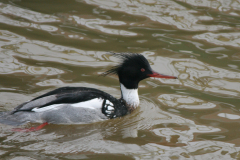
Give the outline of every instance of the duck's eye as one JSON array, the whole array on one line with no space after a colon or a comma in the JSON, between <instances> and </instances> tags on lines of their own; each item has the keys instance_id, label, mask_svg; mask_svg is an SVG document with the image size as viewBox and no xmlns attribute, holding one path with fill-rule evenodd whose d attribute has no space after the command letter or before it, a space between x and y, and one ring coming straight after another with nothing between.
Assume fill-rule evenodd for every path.
<instances>
[{"instance_id":1,"label":"duck's eye","mask_svg":"<svg viewBox=\"0 0 240 160\"><path fill-rule=\"evenodd\" d=\"M143 68L141 68L141 72L144 72L146 70Z\"/></svg>"}]
</instances>

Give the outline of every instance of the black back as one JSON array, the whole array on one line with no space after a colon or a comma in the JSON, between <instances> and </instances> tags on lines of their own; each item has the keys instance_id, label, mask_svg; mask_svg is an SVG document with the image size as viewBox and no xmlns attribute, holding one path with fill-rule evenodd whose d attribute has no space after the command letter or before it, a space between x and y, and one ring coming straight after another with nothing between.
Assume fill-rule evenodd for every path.
<instances>
[{"instance_id":1,"label":"black back","mask_svg":"<svg viewBox=\"0 0 240 160\"><path fill-rule=\"evenodd\" d=\"M102 113L109 117L110 118L114 118L123 116L127 114L128 112L127 108L122 101L117 99L109 94L100 90L92 88L80 87L63 87L54 90L35 98L28 102L26 102L20 105L13 110L12 113L13 114L20 111L31 111L36 106L27 107L29 108L24 108L25 105L29 103L33 102L42 98L45 98L53 95L57 97L53 100L49 101L49 102L39 106L36 108L42 108L50 105L57 104L69 104L82 102L90 100L96 98L100 98L104 99L104 101L102 107ZM107 109L105 105L106 100L109 100L114 106L114 112L110 114L106 112Z\"/></svg>"}]
</instances>

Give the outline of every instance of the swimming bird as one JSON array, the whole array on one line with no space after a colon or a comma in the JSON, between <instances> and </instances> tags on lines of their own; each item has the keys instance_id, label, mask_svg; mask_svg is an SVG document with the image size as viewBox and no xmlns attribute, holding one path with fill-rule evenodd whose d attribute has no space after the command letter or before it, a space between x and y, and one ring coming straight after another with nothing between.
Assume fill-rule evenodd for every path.
<instances>
[{"instance_id":1,"label":"swimming bird","mask_svg":"<svg viewBox=\"0 0 240 160\"><path fill-rule=\"evenodd\" d=\"M121 90L121 98L118 99L107 93L98 89L83 87L64 87L56 89L33 99L27 102L25 102L16 107L13 111L6 112L0 116L0 122L7 122L13 124L31 122L37 123L70 124L90 123L108 119L111 119L124 116L134 111L139 105L138 85L140 81L149 77L175 79L178 77L164 75L153 71L147 59L143 55L135 53L113 53L113 55L121 59L123 61L102 74L104 76L112 74L116 74L118 76Z\"/></svg>"}]
</instances>

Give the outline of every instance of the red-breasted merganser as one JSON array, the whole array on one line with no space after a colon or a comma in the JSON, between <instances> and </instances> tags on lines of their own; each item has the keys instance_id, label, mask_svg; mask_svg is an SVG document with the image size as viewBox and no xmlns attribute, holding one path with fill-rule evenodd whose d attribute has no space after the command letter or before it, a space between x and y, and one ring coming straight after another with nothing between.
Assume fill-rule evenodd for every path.
<instances>
[{"instance_id":1,"label":"red-breasted merganser","mask_svg":"<svg viewBox=\"0 0 240 160\"><path fill-rule=\"evenodd\" d=\"M97 89L82 87L64 87L56 89L31 100L20 105L10 112L6 112L0 116L0 122L11 124L20 124L28 122L41 123L68 124L73 124L88 123L120 117L132 112L134 110L139 106L138 85L141 80L150 77L174 79L178 77L163 75L152 70L148 61L143 55L132 53L114 53L113 55L122 59L121 63L107 71L102 75L116 74L118 75L121 89L121 98L119 99L115 98L109 94Z\"/></svg>"}]
</instances>

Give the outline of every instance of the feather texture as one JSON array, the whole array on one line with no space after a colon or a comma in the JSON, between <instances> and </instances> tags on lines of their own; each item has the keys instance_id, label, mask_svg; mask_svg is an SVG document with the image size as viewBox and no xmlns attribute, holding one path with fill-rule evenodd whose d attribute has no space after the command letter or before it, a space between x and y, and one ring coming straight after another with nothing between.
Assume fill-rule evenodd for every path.
<instances>
[{"instance_id":1,"label":"feather texture","mask_svg":"<svg viewBox=\"0 0 240 160\"><path fill-rule=\"evenodd\" d=\"M124 67L127 66L135 65L133 66L136 67L136 65L148 67L146 68L150 68L149 63L145 57L143 55L135 53L125 52L123 53L109 53L112 55L122 60L118 65L112 67L112 68L105 72L100 75L105 76L109 75L114 74L118 75L120 70Z\"/></svg>"}]
</instances>

